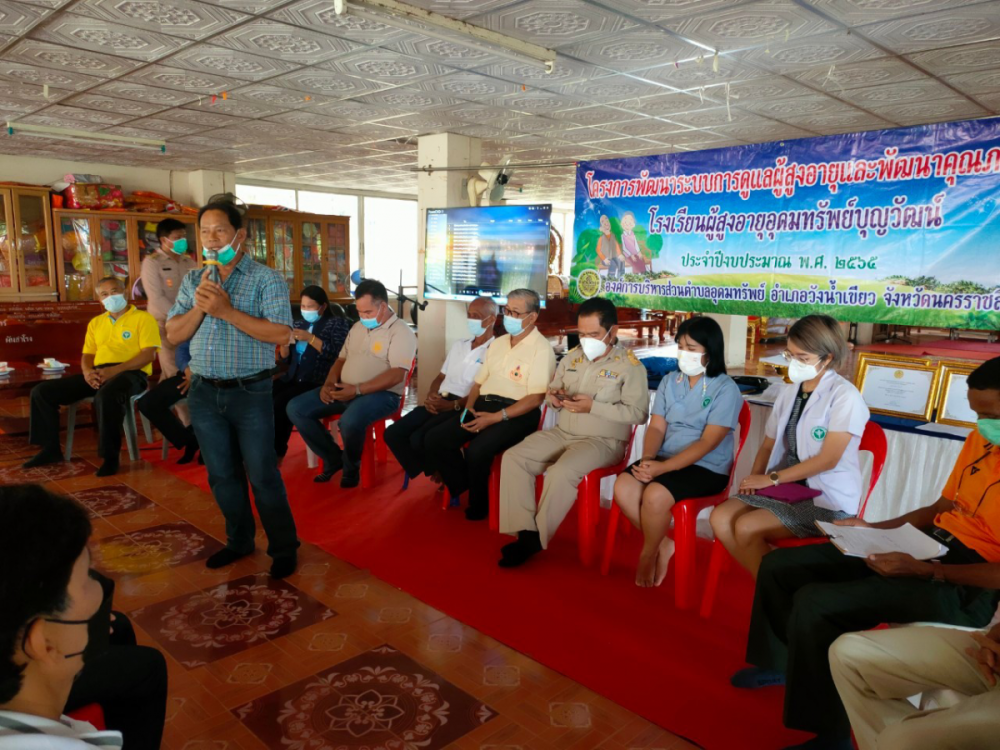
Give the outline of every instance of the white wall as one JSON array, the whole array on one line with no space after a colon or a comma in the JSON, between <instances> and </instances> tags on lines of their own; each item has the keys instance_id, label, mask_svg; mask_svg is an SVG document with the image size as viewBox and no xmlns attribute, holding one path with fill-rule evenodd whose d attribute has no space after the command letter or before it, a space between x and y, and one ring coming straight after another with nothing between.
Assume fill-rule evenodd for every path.
<instances>
[{"instance_id":1,"label":"white wall","mask_svg":"<svg viewBox=\"0 0 1000 750\"><path fill-rule=\"evenodd\" d=\"M54 159L4 155L0 158L0 181L14 181L35 184L47 185L60 180L68 173L78 173L99 174L109 183L121 185L126 193L138 190L152 191L171 197L171 170L142 167L133 167L87 162L74 162Z\"/></svg>"}]
</instances>

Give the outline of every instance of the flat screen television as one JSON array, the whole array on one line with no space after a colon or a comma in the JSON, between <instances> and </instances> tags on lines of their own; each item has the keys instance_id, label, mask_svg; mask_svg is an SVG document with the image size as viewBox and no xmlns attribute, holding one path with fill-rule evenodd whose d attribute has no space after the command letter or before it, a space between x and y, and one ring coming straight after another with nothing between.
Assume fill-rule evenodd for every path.
<instances>
[{"instance_id":1,"label":"flat screen television","mask_svg":"<svg viewBox=\"0 0 1000 750\"><path fill-rule=\"evenodd\" d=\"M544 304L547 285L551 205L511 205L480 207L427 209L426 220L424 297L432 299L471 301L478 296L490 296L500 304L506 303L506 294L515 289L524 288L536 291Z\"/></svg>"}]
</instances>

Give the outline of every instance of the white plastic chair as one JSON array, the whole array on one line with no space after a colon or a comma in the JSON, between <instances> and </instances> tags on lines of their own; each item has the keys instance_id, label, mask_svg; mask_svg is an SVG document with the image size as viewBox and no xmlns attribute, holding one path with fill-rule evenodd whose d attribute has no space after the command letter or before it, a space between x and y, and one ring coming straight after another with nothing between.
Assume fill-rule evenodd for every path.
<instances>
[{"instance_id":1,"label":"white plastic chair","mask_svg":"<svg viewBox=\"0 0 1000 750\"><path fill-rule=\"evenodd\" d=\"M129 457L133 461L139 460L138 434L138 427L136 417L136 401L144 395L146 391L130 396L129 412L125 416L123 423ZM76 418L77 411L80 406L93 403L94 397L89 397L68 405L67 420L67 433L65 449L65 460L71 460ZM143 427L147 443L152 441L152 433L151 428L147 420L143 418Z\"/></svg>"}]
</instances>

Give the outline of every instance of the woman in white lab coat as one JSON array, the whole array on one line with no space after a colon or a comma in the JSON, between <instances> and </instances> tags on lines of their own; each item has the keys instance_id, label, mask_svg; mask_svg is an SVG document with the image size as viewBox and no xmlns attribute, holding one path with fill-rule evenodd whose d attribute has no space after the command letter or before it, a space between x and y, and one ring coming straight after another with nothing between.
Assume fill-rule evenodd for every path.
<instances>
[{"instance_id":1,"label":"woman in white lab coat","mask_svg":"<svg viewBox=\"0 0 1000 750\"><path fill-rule=\"evenodd\" d=\"M849 350L838 322L826 315L810 315L799 320L788 332L788 347L784 354L789 363L788 377L793 383L781 387L765 429L765 438L756 457L751 474L741 481L738 494L715 508L710 519L716 537L737 561L755 577L763 557L771 548L770 541L783 538L819 536L815 521L833 521L857 515L862 496L862 480L859 459L859 444L870 414L856 386L836 372L847 360ZM759 490L797 482L821 493L818 497L790 503L760 494Z\"/></svg>"}]
</instances>

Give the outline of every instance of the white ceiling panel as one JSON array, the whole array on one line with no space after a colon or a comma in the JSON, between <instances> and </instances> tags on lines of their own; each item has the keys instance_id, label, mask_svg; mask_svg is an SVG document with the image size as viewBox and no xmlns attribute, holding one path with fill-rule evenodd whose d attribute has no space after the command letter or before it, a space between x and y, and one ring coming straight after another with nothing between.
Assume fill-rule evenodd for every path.
<instances>
[{"instance_id":1,"label":"white ceiling panel","mask_svg":"<svg viewBox=\"0 0 1000 750\"><path fill-rule=\"evenodd\" d=\"M904 60L895 58L882 58L876 61L853 63L845 65L823 65L805 70L790 72L790 76L803 83L836 95L840 91L871 86L885 86L923 78L924 74L920 69Z\"/></svg>"},{"instance_id":2,"label":"white ceiling panel","mask_svg":"<svg viewBox=\"0 0 1000 750\"><path fill-rule=\"evenodd\" d=\"M195 94L120 80L108 82L93 89L93 93L110 95L131 100L137 100L157 105L176 107L197 100L199 95Z\"/></svg>"},{"instance_id":3,"label":"white ceiling panel","mask_svg":"<svg viewBox=\"0 0 1000 750\"><path fill-rule=\"evenodd\" d=\"M856 36L845 31L811 36L786 42L778 41L748 51L735 53L736 57L749 63L777 73L788 73L805 70L818 66L839 66L886 56L885 52Z\"/></svg>"},{"instance_id":4,"label":"white ceiling panel","mask_svg":"<svg viewBox=\"0 0 1000 750\"><path fill-rule=\"evenodd\" d=\"M902 18L908 18L939 11L953 11L983 2L983 0L810 0L810 5L822 12L849 26L856 26Z\"/></svg>"},{"instance_id":5,"label":"white ceiling panel","mask_svg":"<svg viewBox=\"0 0 1000 750\"><path fill-rule=\"evenodd\" d=\"M296 64L226 48L204 44L181 52L173 56L170 61L171 65L200 73L225 76L241 80L260 81L293 71L300 67Z\"/></svg>"},{"instance_id":6,"label":"white ceiling panel","mask_svg":"<svg viewBox=\"0 0 1000 750\"><path fill-rule=\"evenodd\" d=\"M798 40L811 35L837 31L837 26L791 0L760 0L717 10L708 10L683 20L666 22L662 25L681 35L719 51L729 51L748 48L773 41Z\"/></svg>"},{"instance_id":7,"label":"white ceiling panel","mask_svg":"<svg viewBox=\"0 0 1000 750\"><path fill-rule=\"evenodd\" d=\"M1000 36L1000 4L993 2L984 2L947 11L905 18L861 27L860 32L870 39L898 53L905 54L949 46L995 40Z\"/></svg>"},{"instance_id":8,"label":"white ceiling panel","mask_svg":"<svg viewBox=\"0 0 1000 750\"><path fill-rule=\"evenodd\" d=\"M334 61L323 63L319 67L345 75L354 76L381 83L387 86L412 85L423 80L444 75L452 71L448 68L397 52L376 47L370 47L339 57Z\"/></svg>"},{"instance_id":9,"label":"white ceiling panel","mask_svg":"<svg viewBox=\"0 0 1000 750\"><path fill-rule=\"evenodd\" d=\"M79 74L101 78L116 78L139 67L142 63L107 54L101 54L37 40L23 39L4 51L2 55L2 60L32 67L54 69L68 76Z\"/></svg>"},{"instance_id":10,"label":"white ceiling panel","mask_svg":"<svg viewBox=\"0 0 1000 750\"><path fill-rule=\"evenodd\" d=\"M908 55L908 59L933 75L951 75L978 70L1000 69L1000 40L983 43L942 48Z\"/></svg>"},{"instance_id":11,"label":"white ceiling panel","mask_svg":"<svg viewBox=\"0 0 1000 750\"><path fill-rule=\"evenodd\" d=\"M263 19L258 19L211 39L213 44L232 49L285 61L311 65L346 54L360 48L359 44L327 35L313 32L291 25Z\"/></svg>"},{"instance_id":12,"label":"white ceiling panel","mask_svg":"<svg viewBox=\"0 0 1000 750\"><path fill-rule=\"evenodd\" d=\"M269 14L270 18L353 41L363 44L384 46L410 36L408 32L387 23L383 23L356 15L336 15L333 0L301 0L287 5Z\"/></svg>"},{"instance_id":13,"label":"white ceiling panel","mask_svg":"<svg viewBox=\"0 0 1000 750\"><path fill-rule=\"evenodd\" d=\"M386 89L389 85L379 82L375 82L318 68L304 68L295 72L268 80L271 84L308 93L315 93L333 100L350 98Z\"/></svg>"},{"instance_id":14,"label":"white ceiling panel","mask_svg":"<svg viewBox=\"0 0 1000 750\"><path fill-rule=\"evenodd\" d=\"M581 0L544 0L546 2L524 3L474 17L471 22L481 26L550 48L555 48L617 33L638 26L634 21L603 7L586 3Z\"/></svg>"},{"instance_id":15,"label":"white ceiling panel","mask_svg":"<svg viewBox=\"0 0 1000 750\"><path fill-rule=\"evenodd\" d=\"M170 107L172 105L157 104L139 100L132 100L95 93L79 94L66 100L66 104L100 111L117 113L134 117L141 117L154 114Z\"/></svg>"},{"instance_id":16,"label":"white ceiling panel","mask_svg":"<svg viewBox=\"0 0 1000 750\"><path fill-rule=\"evenodd\" d=\"M946 83L964 93L974 97L994 95L1000 93L1000 70L983 70L970 73L942 78Z\"/></svg>"},{"instance_id":17,"label":"white ceiling panel","mask_svg":"<svg viewBox=\"0 0 1000 750\"><path fill-rule=\"evenodd\" d=\"M54 19L32 33L32 38L98 53L113 55L143 62L153 62L185 47L190 42L163 34L103 20L88 18L69 13Z\"/></svg>"},{"instance_id":18,"label":"white ceiling panel","mask_svg":"<svg viewBox=\"0 0 1000 750\"><path fill-rule=\"evenodd\" d=\"M614 35L582 41L575 39L558 50L561 54L615 71L624 72L644 69L660 64L693 57L702 52L701 48L688 44L678 37L658 29L635 29Z\"/></svg>"},{"instance_id":19,"label":"white ceiling panel","mask_svg":"<svg viewBox=\"0 0 1000 750\"><path fill-rule=\"evenodd\" d=\"M245 84L243 81L219 75L192 72L188 70L161 65L151 65L123 77L126 82L134 83L157 88L172 89L204 96L217 95Z\"/></svg>"},{"instance_id":20,"label":"white ceiling panel","mask_svg":"<svg viewBox=\"0 0 1000 750\"><path fill-rule=\"evenodd\" d=\"M199 40L220 32L248 18L247 14L192 0L88 0L74 4L72 13L116 24L134 27L148 31L193 40Z\"/></svg>"},{"instance_id":21,"label":"white ceiling panel","mask_svg":"<svg viewBox=\"0 0 1000 750\"><path fill-rule=\"evenodd\" d=\"M11 2L7 0L0 0L0 35L7 37L14 37L26 34L39 22L50 14L50 10L37 6L26 4L22 2Z\"/></svg>"}]
</instances>

